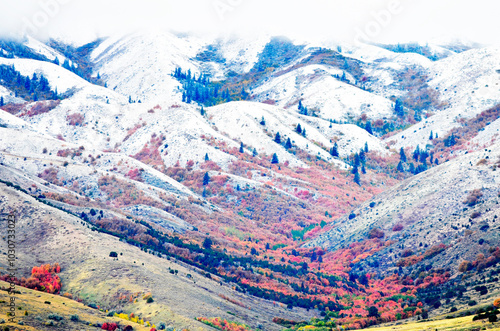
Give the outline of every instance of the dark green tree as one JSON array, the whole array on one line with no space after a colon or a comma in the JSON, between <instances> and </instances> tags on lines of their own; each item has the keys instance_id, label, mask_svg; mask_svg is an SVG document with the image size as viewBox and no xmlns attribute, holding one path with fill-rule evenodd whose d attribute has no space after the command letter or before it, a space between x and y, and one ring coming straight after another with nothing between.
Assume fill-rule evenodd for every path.
<instances>
[{"instance_id":1,"label":"dark green tree","mask_svg":"<svg viewBox=\"0 0 500 331\"><path fill-rule=\"evenodd\" d=\"M262 115L262 118L260 122L261 125L265 126L266 124L264 117Z\"/></svg>"},{"instance_id":2,"label":"dark green tree","mask_svg":"<svg viewBox=\"0 0 500 331\"><path fill-rule=\"evenodd\" d=\"M301 123L297 124L296 131L299 135L300 134L302 133L302 129L300 124Z\"/></svg>"},{"instance_id":3,"label":"dark green tree","mask_svg":"<svg viewBox=\"0 0 500 331\"><path fill-rule=\"evenodd\" d=\"M372 125L371 126L371 121L367 121L366 126L365 124L365 129L369 134L373 134Z\"/></svg>"},{"instance_id":4,"label":"dark green tree","mask_svg":"<svg viewBox=\"0 0 500 331\"><path fill-rule=\"evenodd\" d=\"M400 172L404 172L404 170L403 166L402 161L400 161L397 166L397 170Z\"/></svg>"},{"instance_id":5,"label":"dark green tree","mask_svg":"<svg viewBox=\"0 0 500 331\"><path fill-rule=\"evenodd\" d=\"M284 147L287 149L291 149L292 148L292 144L290 138L287 138L287 140Z\"/></svg>"},{"instance_id":6,"label":"dark green tree","mask_svg":"<svg viewBox=\"0 0 500 331\"><path fill-rule=\"evenodd\" d=\"M258 154L257 150L255 149L257 148L254 148L252 154L255 158Z\"/></svg>"},{"instance_id":7,"label":"dark green tree","mask_svg":"<svg viewBox=\"0 0 500 331\"><path fill-rule=\"evenodd\" d=\"M433 138L433 131L431 130L429 138L429 140L432 140Z\"/></svg>"},{"instance_id":8,"label":"dark green tree","mask_svg":"<svg viewBox=\"0 0 500 331\"><path fill-rule=\"evenodd\" d=\"M203 247L206 249L211 249L212 244L213 244L212 240L208 237L206 237L203 242Z\"/></svg>"},{"instance_id":9,"label":"dark green tree","mask_svg":"<svg viewBox=\"0 0 500 331\"><path fill-rule=\"evenodd\" d=\"M370 152L369 151L368 144L369 143L365 142L364 151L366 153Z\"/></svg>"},{"instance_id":10,"label":"dark green tree","mask_svg":"<svg viewBox=\"0 0 500 331\"><path fill-rule=\"evenodd\" d=\"M204 175L203 180L203 185L205 186L209 184L210 180L210 178L208 173L207 171Z\"/></svg>"},{"instance_id":11,"label":"dark green tree","mask_svg":"<svg viewBox=\"0 0 500 331\"><path fill-rule=\"evenodd\" d=\"M278 158L276 153L274 153L272 157L271 163L274 164L278 164L279 162Z\"/></svg>"},{"instance_id":12,"label":"dark green tree","mask_svg":"<svg viewBox=\"0 0 500 331\"><path fill-rule=\"evenodd\" d=\"M401 99L397 99L395 103L395 114L396 112L397 116L402 117L404 116L404 112L403 101L402 103Z\"/></svg>"},{"instance_id":13,"label":"dark green tree","mask_svg":"<svg viewBox=\"0 0 500 331\"><path fill-rule=\"evenodd\" d=\"M281 137L279 132L277 132L275 136L275 137L274 141L278 144L281 144Z\"/></svg>"},{"instance_id":14,"label":"dark green tree","mask_svg":"<svg viewBox=\"0 0 500 331\"><path fill-rule=\"evenodd\" d=\"M244 153L244 146L242 142L240 144L239 153Z\"/></svg>"},{"instance_id":15,"label":"dark green tree","mask_svg":"<svg viewBox=\"0 0 500 331\"><path fill-rule=\"evenodd\" d=\"M334 157L338 157L339 155L338 150L338 146L336 141L330 150L330 154Z\"/></svg>"},{"instance_id":16,"label":"dark green tree","mask_svg":"<svg viewBox=\"0 0 500 331\"><path fill-rule=\"evenodd\" d=\"M4 99L2 95L0 98L0 107L4 106Z\"/></svg>"},{"instance_id":17,"label":"dark green tree","mask_svg":"<svg viewBox=\"0 0 500 331\"><path fill-rule=\"evenodd\" d=\"M354 182L358 184L358 185L362 185L360 183L360 176L358 170L357 172L357 168L356 167L356 172L354 174Z\"/></svg>"},{"instance_id":18,"label":"dark green tree","mask_svg":"<svg viewBox=\"0 0 500 331\"><path fill-rule=\"evenodd\" d=\"M207 152L205 156L205 161L209 161L210 160Z\"/></svg>"},{"instance_id":19,"label":"dark green tree","mask_svg":"<svg viewBox=\"0 0 500 331\"><path fill-rule=\"evenodd\" d=\"M368 317L379 317L379 313L377 308L375 306L371 306L367 309L368 311Z\"/></svg>"},{"instance_id":20,"label":"dark green tree","mask_svg":"<svg viewBox=\"0 0 500 331\"><path fill-rule=\"evenodd\" d=\"M400 149L400 158L401 162L405 163L407 162L407 158L405 154L404 148L402 146Z\"/></svg>"}]
</instances>

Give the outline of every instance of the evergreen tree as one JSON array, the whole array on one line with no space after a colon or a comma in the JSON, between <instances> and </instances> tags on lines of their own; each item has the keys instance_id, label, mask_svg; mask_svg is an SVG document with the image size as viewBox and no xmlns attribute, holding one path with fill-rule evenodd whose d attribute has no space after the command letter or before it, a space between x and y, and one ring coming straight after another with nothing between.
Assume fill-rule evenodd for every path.
<instances>
[{"instance_id":1,"label":"evergreen tree","mask_svg":"<svg viewBox=\"0 0 500 331\"><path fill-rule=\"evenodd\" d=\"M206 237L203 242L203 247L208 250L211 249L212 244L213 244L212 240L208 237Z\"/></svg>"},{"instance_id":2,"label":"evergreen tree","mask_svg":"<svg viewBox=\"0 0 500 331\"><path fill-rule=\"evenodd\" d=\"M200 112L201 116L204 116L205 114L205 112L203 107L202 105Z\"/></svg>"},{"instance_id":3,"label":"evergreen tree","mask_svg":"<svg viewBox=\"0 0 500 331\"><path fill-rule=\"evenodd\" d=\"M373 134L371 123L372 122L368 121L367 122L365 126L365 130L370 134Z\"/></svg>"},{"instance_id":4,"label":"evergreen tree","mask_svg":"<svg viewBox=\"0 0 500 331\"><path fill-rule=\"evenodd\" d=\"M359 185L361 185L360 182L360 176L358 171L357 170L356 168L356 172L354 174L354 182Z\"/></svg>"},{"instance_id":5,"label":"evergreen tree","mask_svg":"<svg viewBox=\"0 0 500 331\"><path fill-rule=\"evenodd\" d=\"M296 131L299 135L300 134L302 133L302 129L300 124L301 123L297 124Z\"/></svg>"},{"instance_id":6,"label":"evergreen tree","mask_svg":"<svg viewBox=\"0 0 500 331\"><path fill-rule=\"evenodd\" d=\"M404 109L402 101L398 98L395 103L395 113L398 115L396 116L403 117L404 115Z\"/></svg>"},{"instance_id":7,"label":"evergreen tree","mask_svg":"<svg viewBox=\"0 0 500 331\"><path fill-rule=\"evenodd\" d=\"M433 131L431 130L429 138L429 140L432 140L433 138Z\"/></svg>"},{"instance_id":8,"label":"evergreen tree","mask_svg":"<svg viewBox=\"0 0 500 331\"><path fill-rule=\"evenodd\" d=\"M59 65L60 63L58 58L57 56L53 62L54 64Z\"/></svg>"},{"instance_id":9,"label":"evergreen tree","mask_svg":"<svg viewBox=\"0 0 500 331\"><path fill-rule=\"evenodd\" d=\"M365 142L364 151L366 153L370 152L369 151L368 144L369 143Z\"/></svg>"},{"instance_id":10,"label":"evergreen tree","mask_svg":"<svg viewBox=\"0 0 500 331\"><path fill-rule=\"evenodd\" d=\"M305 137L306 137L306 130L304 127L302 130L302 136Z\"/></svg>"},{"instance_id":11,"label":"evergreen tree","mask_svg":"<svg viewBox=\"0 0 500 331\"><path fill-rule=\"evenodd\" d=\"M129 98L128 102L131 103L132 103L132 99L130 95L129 94Z\"/></svg>"},{"instance_id":12,"label":"evergreen tree","mask_svg":"<svg viewBox=\"0 0 500 331\"><path fill-rule=\"evenodd\" d=\"M244 153L244 146L242 142L240 144L239 153Z\"/></svg>"},{"instance_id":13,"label":"evergreen tree","mask_svg":"<svg viewBox=\"0 0 500 331\"><path fill-rule=\"evenodd\" d=\"M4 99L2 95L0 98L0 107L3 107L4 105Z\"/></svg>"},{"instance_id":14,"label":"evergreen tree","mask_svg":"<svg viewBox=\"0 0 500 331\"><path fill-rule=\"evenodd\" d=\"M361 168L361 172L364 174L366 174L366 171L364 163Z\"/></svg>"},{"instance_id":15,"label":"evergreen tree","mask_svg":"<svg viewBox=\"0 0 500 331\"><path fill-rule=\"evenodd\" d=\"M278 144L281 144L281 137L279 132L277 132L275 136L275 137L274 141Z\"/></svg>"},{"instance_id":16,"label":"evergreen tree","mask_svg":"<svg viewBox=\"0 0 500 331\"><path fill-rule=\"evenodd\" d=\"M288 149L292 148L292 144L290 138L287 138L287 140L284 147L287 149Z\"/></svg>"},{"instance_id":17,"label":"evergreen tree","mask_svg":"<svg viewBox=\"0 0 500 331\"><path fill-rule=\"evenodd\" d=\"M407 158L405 154L405 152L402 146L400 149L400 158L401 162L405 163L407 162Z\"/></svg>"},{"instance_id":18,"label":"evergreen tree","mask_svg":"<svg viewBox=\"0 0 500 331\"><path fill-rule=\"evenodd\" d=\"M257 150L255 149L257 148L254 148L252 154L255 158L258 154Z\"/></svg>"},{"instance_id":19,"label":"evergreen tree","mask_svg":"<svg viewBox=\"0 0 500 331\"><path fill-rule=\"evenodd\" d=\"M338 146L336 141L333 146L330 150L330 154L334 157L338 157L339 155L338 150Z\"/></svg>"},{"instance_id":20,"label":"evergreen tree","mask_svg":"<svg viewBox=\"0 0 500 331\"><path fill-rule=\"evenodd\" d=\"M274 153L272 157L271 163L274 164L278 164L279 162L278 158L276 153Z\"/></svg>"},{"instance_id":21,"label":"evergreen tree","mask_svg":"<svg viewBox=\"0 0 500 331\"><path fill-rule=\"evenodd\" d=\"M209 184L210 180L210 178L208 173L207 171L204 175L203 180L203 185L205 186Z\"/></svg>"},{"instance_id":22,"label":"evergreen tree","mask_svg":"<svg viewBox=\"0 0 500 331\"><path fill-rule=\"evenodd\" d=\"M205 161L209 161L210 160L207 152L205 156Z\"/></svg>"},{"instance_id":23,"label":"evergreen tree","mask_svg":"<svg viewBox=\"0 0 500 331\"><path fill-rule=\"evenodd\" d=\"M265 126L266 124L264 117L263 115L262 118L260 122L261 125Z\"/></svg>"},{"instance_id":24,"label":"evergreen tree","mask_svg":"<svg viewBox=\"0 0 500 331\"><path fill-rule=\"evenodd\" d=\"M413 159L418 162L420 154L420 150L418 144L414 152L413 153Z\"/></svg>"},{"instance_id":25,"label":"evergreen tree","mask_svg":"<svg viewBox=\"0 0 500 331\"><path fill-rule=\"evenodd\" d=\"M409 165L409 169L410 173L413 173L414 175L415 171L415 167L413 163L410 163Z\"/></svg>"},{"instance_id":26,"label":"evergreen tree","mask_svg":"<svg viewBox=\"0 0 500 331\"><path fill-rule=\"evenodd\" d=\"M400 172L404 172L404 170L403 166L402 161L400 161L397 166L397 170Z\"/></svg>"}]
</instances>

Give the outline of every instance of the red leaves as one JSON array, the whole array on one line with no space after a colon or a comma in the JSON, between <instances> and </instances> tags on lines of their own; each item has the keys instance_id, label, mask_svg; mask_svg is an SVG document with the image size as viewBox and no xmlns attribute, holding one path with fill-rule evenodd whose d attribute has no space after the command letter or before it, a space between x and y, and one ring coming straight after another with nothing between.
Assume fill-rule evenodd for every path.
<instances>
[{"instance_id":1,"label":"red leaves","mask_svg":"<svg viewBox=\"0 0 500 331\"><path fill-rule=\"evenodd\" d=\"M115 323L104 323L101 328L102 330L115 331L118 327L119 326Z\"/></svg>"}]
</instances>

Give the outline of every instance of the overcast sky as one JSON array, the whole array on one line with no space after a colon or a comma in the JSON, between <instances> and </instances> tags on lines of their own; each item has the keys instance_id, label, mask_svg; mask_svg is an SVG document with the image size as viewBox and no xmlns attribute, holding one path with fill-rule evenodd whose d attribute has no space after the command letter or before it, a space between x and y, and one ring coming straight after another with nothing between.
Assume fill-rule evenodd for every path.
<instances>
[{"instance_id":1,"label":"overcast sky","mask_svg":"<svg viewBox=\"0 0 500 331\"><path fill-rule=\"evenodd\" d=\"M500 43L499 1L493 0L297 0L0 0L0 31L1 35L14 34L26 31L40 38L55 37L71 39L78 43L88 42L98 37L148 28L160 28L181 31L190 31L208 33L266 33L307 39L328 38L347 41L364 40L375 42L388 42L429 41L458 39L488 44Z\"/></svg>"}]
</instances>

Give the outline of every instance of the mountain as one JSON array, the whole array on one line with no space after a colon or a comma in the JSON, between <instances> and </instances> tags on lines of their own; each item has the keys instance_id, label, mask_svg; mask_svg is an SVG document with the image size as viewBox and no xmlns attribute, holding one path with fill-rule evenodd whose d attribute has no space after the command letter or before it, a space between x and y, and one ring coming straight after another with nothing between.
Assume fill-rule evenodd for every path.
<instances>
[{"instance_id":1,"label":"mountain","mask_svg":"<svg viewBox=\"0 0 500 331\"><path fill-rule=\"evenodd\" d=\"M495 91L498 50L491 47L427 44L369 45L293 40L282 36L204 37L154 30L100 39L80 47L53 40L44 43L32 38L0 41L0 166L1 212L18 211L18 225L26 234L18 260L24 277L36 266L59 263L62 289L75 299L119 313L133 313L158 326L161 321L170 327L211 329L221 322L230 328L275 330L304 327L320 330L338 327L354 329L404 319L415 320L473 306L470 302L490 304L500 290L494 285L500 259L497 217L500 146L496 141L499 127L500 95ZM19 278L19 285L35 286Z\"/></svg>"}]
</instances>

